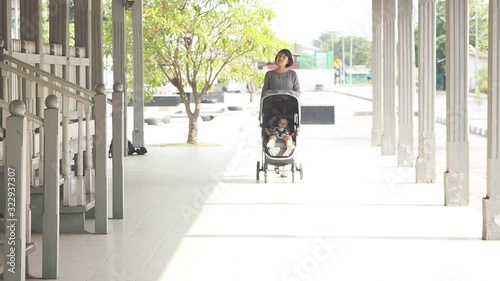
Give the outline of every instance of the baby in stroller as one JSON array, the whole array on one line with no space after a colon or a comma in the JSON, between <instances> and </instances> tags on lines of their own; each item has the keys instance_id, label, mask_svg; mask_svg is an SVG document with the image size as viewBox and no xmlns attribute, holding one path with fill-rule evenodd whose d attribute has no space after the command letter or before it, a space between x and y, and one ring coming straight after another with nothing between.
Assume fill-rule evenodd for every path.
<instances>
[{"instance_id":1,"label":"baby in stroller","mask_svg":"<svg viewBox=\"0 0 500 281\"><path fill-rule=\"evenodd\" d=\"M283 140L286 146L286 154L290 154L291 150L295 148L295 146L293 142L293 138L295 134L288 126L288 119L284 118L279 118L277 125L277 127L271 128L265 128L265 131L268 137L267 148L270 149L274 148L276 140Z\"/></svg>"}]
</instances>

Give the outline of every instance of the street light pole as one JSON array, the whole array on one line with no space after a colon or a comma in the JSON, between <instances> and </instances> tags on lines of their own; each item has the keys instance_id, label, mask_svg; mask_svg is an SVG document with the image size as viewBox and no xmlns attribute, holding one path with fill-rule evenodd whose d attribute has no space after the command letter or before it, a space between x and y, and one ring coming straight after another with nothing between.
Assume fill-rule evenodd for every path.
<instances>
[{"instance_id":1,"label":"street light pole","mask_svg":"<svg viewBox=\"0 0 500 281\"><path fill-rule=\"evenodd\" d=\"M353 49L353 38L351 35L350 42L350 83L348 84L352 85L352 73L353 69L352 65Z\"/></svg>"},{"instance_id":2,"label":"street light pole","mask_svg":"<svg viewBox=\"0 0 500 281\"><path fill-rule=\"evenodd\" d=\"M476 7L475 16L476 16L475 21L476 26L475 27L475 93L476 95L479 94L478 75L478 41L478 22L479 24L478 17L478 7L479 3L476 3Z\"/></svg>"},{"instance_id":3,"label":"street light pole","mask_svg":"<svg viewBox=\"0 0 500 281\"><path fill-rule=\"evenodd\" d=\"M336 78L335 61L335 33L332 32L332 60L333 78L332 91L334 91L334 86L336 82Z\"/></svg>"},{"instance_id":4,"label":"street light pole","mask_svg":"<svg viewBox=\"0 0 500 281\"><path fill-rule=\"evenodd\" d=\"M340 75L341 75L341 82L344 83L345 83L345 55L344 40L344 36L342 36L342 71Z\"/></svg>"}]
</instances>

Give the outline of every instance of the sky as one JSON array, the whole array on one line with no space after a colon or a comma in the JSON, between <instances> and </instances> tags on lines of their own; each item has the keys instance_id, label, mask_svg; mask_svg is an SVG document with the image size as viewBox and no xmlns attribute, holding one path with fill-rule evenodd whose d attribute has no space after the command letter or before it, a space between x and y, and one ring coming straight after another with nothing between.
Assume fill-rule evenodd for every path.
<instances>
[{"instance_id":1,"label":"sky","mask_svg":"<svg viewBox=\"0 0 500 281\"><path fill-rule=\"evenodd\" d=\"M312 46L313 39L317 39L322 32L329 31L337 31L344 35L349 36L371 37L371 0L278 0L274 7L278 17L271 23L279 38L295 43Z\"/></svg>"}]
</instances>

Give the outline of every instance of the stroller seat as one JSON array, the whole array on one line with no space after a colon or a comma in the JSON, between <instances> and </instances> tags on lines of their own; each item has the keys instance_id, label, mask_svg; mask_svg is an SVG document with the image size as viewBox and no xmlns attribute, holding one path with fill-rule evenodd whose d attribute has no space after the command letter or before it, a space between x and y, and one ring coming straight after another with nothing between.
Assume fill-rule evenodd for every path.
<instances>
[{"instance_id":1,"label":"stroller seat","mask_svg":"<svg viewBox=\"0 0 500 281\"><path fill-rule=\"evenodd\" d=\"M287 148L285 143L282 139L278 139L275 143L273 148L268 148L268 152L269 151L271 155L276 156L282 156L282 157L291 155L294 151L296 149L293 149L287 152ZM294 143L295 145L295 140Z\"/></svg>"}]
</instances>

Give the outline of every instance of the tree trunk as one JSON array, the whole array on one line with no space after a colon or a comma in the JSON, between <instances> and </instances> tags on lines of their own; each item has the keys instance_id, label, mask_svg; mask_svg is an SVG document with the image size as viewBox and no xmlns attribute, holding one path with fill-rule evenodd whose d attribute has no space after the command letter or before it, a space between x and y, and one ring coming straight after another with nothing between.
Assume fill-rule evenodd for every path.
<instances>
[{"instance_id":1,"label":"tree trunk","mask_svg":"<svg viewBox=\"0 0 500 281\"><path fill-rule=\"evenodd\" d=\"M197 143L198 129L198 116L195 116L194 114L190 117L189 118L189 123L188 138L187 143L191 144L195 144Z\"/></svg>"},{"instance_id":2,"label":"tree trunk","mask_svg":"<svg viewBox=\"0 0 500 281\"><path fill-rule=\"evenodd\" d=\"M198 130L198 120L200 115L201 105L201 96L194 93L192 93L190 97L194 99L194 110L191 109L192 104L189 99L187 99L183 100L186 110L187 115L189 120L188 134L187 143L190 144L196 144L197 142Z\"/></svg>"}]
</instances>

